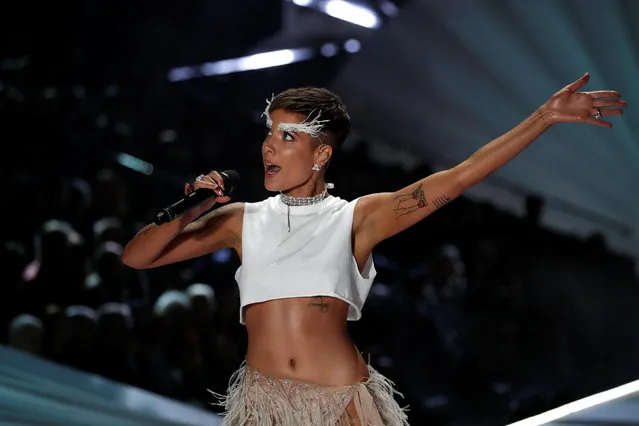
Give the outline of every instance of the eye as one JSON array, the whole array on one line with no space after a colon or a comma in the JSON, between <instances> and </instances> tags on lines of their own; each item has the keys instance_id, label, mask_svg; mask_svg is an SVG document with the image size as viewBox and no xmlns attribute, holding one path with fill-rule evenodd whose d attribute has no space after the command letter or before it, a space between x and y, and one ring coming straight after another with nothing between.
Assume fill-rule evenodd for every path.
<instances>
[{"instance_id":1,"label":"eye","mask_svg":"<svg viewBox=\"0 0 639 426\"><path fill-rule=\"evenodd\" d=\"M284 132L283 133L283 140L288 141L294 141L294 135L293 137L292 133L286 131Z\"/></svg>"},{"instance_id":2,"label":"eye","mask_svg":"<svg viewBox=\"0 0 639 426\"><path fill-rule=\"evenodd\" d=\"M266 127L263 129L264 131L265 136L271 136L272 134L272 132L270 128Z\"/></svg>"}]
</instances>

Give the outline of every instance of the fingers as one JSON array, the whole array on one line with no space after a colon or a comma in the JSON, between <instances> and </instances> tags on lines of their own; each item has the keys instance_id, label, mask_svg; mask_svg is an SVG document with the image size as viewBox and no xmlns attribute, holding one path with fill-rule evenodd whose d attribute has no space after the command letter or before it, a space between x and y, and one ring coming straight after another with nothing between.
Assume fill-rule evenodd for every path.
<instances>
[{"instance_id":1,"label":"fingers","mask_svg":"<svg viewBox=\"0 0 639 426\"><path fill-rule=\"evenodd\" d=\"M593 106L596 107L600 108L607 107L623 107L627 106L627 105L626 101L620 100L596 100L593 102Z\"/></svg>"},{"instance_id":2,"label":"fingers","mask_svg":"<svg viewBox=\"0 0 639 426\"><path fill-rule=\"evenodd\" d=\"M587 123L597 125L603 127L612 128L612 123L602 120L602 116L608 116L619 115L623 114L623 109L619 108L614 108L602 109L596 106L595 105L593 115L584 120ZM624 104L626 103L622 101L599 101L607 104L604 106L612 106L619 105L620 102Z\"/></svg>"},{"instance_id":3,"label":"fingers","mask_svg":"<svg viewBox=\"0 0 639 426\"><path fill-rule=\"evenodd\" d=\"M574 92L578 90L582 87L589 81L590 77L589 73L586 73L586 74L577 80L567 86L566 85L566 89L572 92Z\"/></svg>"},{"instance_id":4,"label":"fingers","mask_svg":"<svg viewBox=\"0 0 639 426\"><path fill-rule=\"evenodd\" d=\"M621 115L624 113L623 109L617 108L615 109L601 109L601 114L602 116Z\"/></svg>"},{"instance_id":5,"label":"fingers","mask_svg":"<svg viewBox=\"0 0 639 426\"><path fill-rule=\"evenodd\" d=\"M594 99L611 98L617 98L621 97L621 93L617 92L618 91L605 90L602 90L598 91L582 92L590 96Z\"/></svg>"},{"instance_id":6,"label":"fingers","mask_svg":"<svg viewBox=\"0 0 639 426\"><path fill-rule=\"evenodd\" d=\"M224 181L221 175L216 171L212 171L209 175L219 186L223 191L224 189Z\"/></svg>"},{"instance_id":7,"label":"fingers","mask_svg":"<svg viewBox=\"0 0 639 426\"><path fill-rule=\"evenodd\" d=\"M216 172L212 172L207 175L201 175L197 177L195 181L191 184L186 184L185 189L189 193L201 188L209 189L214 191L218 197L222 197L229 198L224 196L224 183L222 177Z\"/></svg>"},{"instance_id":8,"label":"fingers","mask_svg":"<svg viewBox=\"0 0 639 426\"><path fill-rule=\"evenodd\" d=\"M612 127L612 123L599 119L597 119L593 117L590 117L585 120L586 123L596 125L602 127L610 128ZM603 116L603 112L602 110L602 114Z\"/></svg>"}]
</instances>

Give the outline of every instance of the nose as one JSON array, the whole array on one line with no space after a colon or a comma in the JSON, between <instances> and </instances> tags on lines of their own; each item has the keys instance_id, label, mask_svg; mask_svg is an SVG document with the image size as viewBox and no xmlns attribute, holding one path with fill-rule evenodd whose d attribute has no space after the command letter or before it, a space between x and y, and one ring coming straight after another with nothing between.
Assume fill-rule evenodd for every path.
<instances>
[{"instance_id":1,"label":"nose","mask_svg":"<svg viewBox=\"0 0 639 426\"><path fill-rule=\"evenodd\" d=\"M273 144L270 142L272 138L267 136L264 141L262 145L262 153L265 154L274 154L274 149Z\"/></svg>"}]
</instances>

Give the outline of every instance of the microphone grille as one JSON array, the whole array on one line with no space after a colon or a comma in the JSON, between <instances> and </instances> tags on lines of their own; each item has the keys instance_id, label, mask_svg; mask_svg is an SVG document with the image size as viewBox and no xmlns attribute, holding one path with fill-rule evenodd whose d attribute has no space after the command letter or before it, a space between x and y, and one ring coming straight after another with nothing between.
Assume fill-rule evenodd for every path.
<instances>
[{"instance_id":1,"label":"microphone grille","mask_svg":"<svg viewBox=\"0 0 639 426\"><path fill-rule=\"evenodd\" d=\"M234 170L224 170L226 171L220 172L220 174L224 180L225 187L225 191L229 196L235 188L239 183L241 178L238 172Z\"/></svg>"}]
</instances>

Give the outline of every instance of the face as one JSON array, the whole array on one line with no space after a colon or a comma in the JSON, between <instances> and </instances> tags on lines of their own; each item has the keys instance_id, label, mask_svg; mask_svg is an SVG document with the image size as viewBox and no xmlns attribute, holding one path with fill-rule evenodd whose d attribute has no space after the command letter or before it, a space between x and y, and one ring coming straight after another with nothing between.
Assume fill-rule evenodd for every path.
<instances>
[{"instance_id":1,"label":"face","mask_svg":"<svg viewBox=\"0 0 639 426\"><path fill-rule=\"evenodd\" d=\"M301 130L296 124L302 123L306 117L298 114L279 109L270 113L267 125L267 135L262 146L262 153L265 171L265 176L264 180L266 189L270 191L295 192L297 188L303 188L307 186L314 186L322 171L311 170L316 163L323 168L330 157L331 150L330 146L323 144L317 139L313 138L311 134Z\"/></svg>"}]
</instances>

